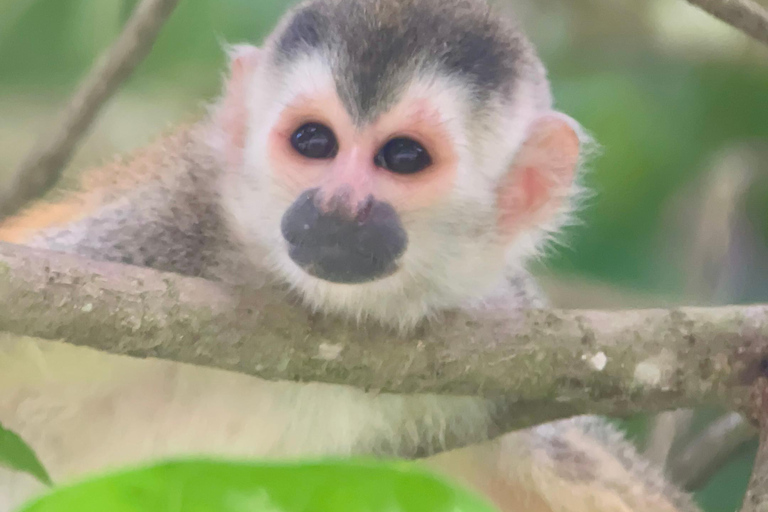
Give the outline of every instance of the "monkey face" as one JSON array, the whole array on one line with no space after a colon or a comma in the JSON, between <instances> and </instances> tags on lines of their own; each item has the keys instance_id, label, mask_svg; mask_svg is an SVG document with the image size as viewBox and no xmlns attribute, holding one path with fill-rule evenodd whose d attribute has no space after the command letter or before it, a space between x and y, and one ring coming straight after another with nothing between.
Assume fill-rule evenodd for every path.
<instances>
[{"instance_id":1,"label":"monkey face","mask_svg":"<svg viewBox=\"0 0 768 512\"><path fill-rule=\"evenodd\" d=\"M499 173L505 164L485 158L484 167L473 172L476 161L467 141L466 128L455 91L432 84L412 87L379 115L365 122L354 118L340 100L332 77L315 74L311 87L271 88L260 84L260 89L276 96L265 95L253 102L251 117L265 120L262 125L254 125L245 146L247 154L241 171L230 174L228 198L241 238L264 247L277 270L311 302L349 313L394 318L407 324L430 308L423 295L433 293L447 302L464 298L468 288L483 288L500 275L504 262L504 244L496 237L492 172ZM300 81L289 75L281 84L295 84Z\"/></svg>"},{"instance_id":2,"label":"monkey face","mask_svg":"<svg viewBox=\"0 0 768 512\"><path fill-rule=\"evenodd\" d=\"M268 153L274 181L294 199L283 213L280 226L289 258L309 275L332 283L361 284L381 280L396 274L407 262L403 257L413 242L409 234L408 214L432 206L439 198L439 194L450 189L456 173L456 158L450 134L436 122L440 112L425 99L415 99L385 114L371 123L356 124L335 97L333 89L314 94L302 95L286 108L269 134Z\"/></svg>"},{"instance_id":3,"label":"monkey face","mask_svg":"<svg viewBox=\"0 0 768 512\"><path fill-rule=\"evenodd\" d=\"M355 317L372 316L388 323L410 325L434 309L451 307L487 293L502 282L508 259L529 256L540 239L540 231L552 218L553 198L560 198L559 179L549 163L556 162L564 177L573 167L571 146L559 164L560 152L550 150L569 136L548 129L529 150L521 152L531 135L530 127L541 113L535 104L538 84L522 82L508 94L493 96L480 105L468 85L438 72L404 75L397 88L365 113L348 99L328 59L310 55L284 66L264 65L238 79L242 66L236 61L218 122L230 140L227 172L222 175L223 203L231 221L230 226L263 267L264 259L313 306Z\"/></svg>"}]
</instances>

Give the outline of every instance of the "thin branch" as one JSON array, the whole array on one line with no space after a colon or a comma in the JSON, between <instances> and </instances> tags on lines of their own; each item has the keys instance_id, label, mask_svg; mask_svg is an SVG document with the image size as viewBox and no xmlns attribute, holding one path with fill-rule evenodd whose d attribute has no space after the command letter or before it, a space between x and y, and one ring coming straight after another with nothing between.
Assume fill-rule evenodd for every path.
<instances>
[{"instance_id":1,"label":"thin branch","mask_svg":"<svg viewBox=\"0 0 768 512\"><path fill-rule=\"evenodd\" d=\"M115 43L98 61L63 111L53 130L40 138L16 171L9 187L0 194L0 219L15 213L29 201L41 195L56 183L80 140L89 128L104 104L127 78L150 51L162 27L173 11L179 0L143 0L129 20Z\"/></svg>"},{"instance_id":2,"label":"thin branch","mask_svg":"<svg viewBox=\"0 0 768 512\"><path fill-rule=\"evenodd\" d=\"M747 422L741 414L735 413L730 413L722 416L709 425L698 435L690 441L669 459L667 467L670 478L676 483L689 490L695 490L704 486L714 474L733 458L734 454L756 437L757 432L753 425Z\"/></svg>"},{"instance_id":3,"label":"thin branch","mask_svg":"<svg viewBox=\"0 0 768 512\"><path fill-rule=\"evenodd\" d=\"M499 412L498 424L507 431L582 413L618 416L639 412L691 407L702 403L725 404L733 409L748 405L750 385L764 372L764 358L768 357L768 306L610 312L590 311L514 311L490 308L451 313L411 334L398 334L372 325L352 326L337 319L310 315L279 288L265 287L243 296L212 282L142 268L93 261L1 243L0 258L0 331L70 342L113 353L161 358L242 372L272 380L319 381L395 393L431 393L506 398L514 410Z\"/></svg>"},{"instance_id":4,"label":"thin branch","mask_svg":"<svg viewBox=\"0 0 768 512\"><path fill-rule=\"evenodd\" d=\"M661 467L666 467L671 452L682 436L689 430L693 417L693 412L689 409L679 409L681 410L669 411L658 414L654 419L644 454L645 458Z\"/></svg>"},{"instance_id":5,"label":"thin branch","mask_svg":"<svg viewBox=\"0 0 768 512\"><path fill-rule=\"evenodd\" d=\"M768 378L763 377L759 379L753 388L752 399L753 418L761 428L759 446L748 488L743 501L741 512L768 512Z\"/></svg>"},{"instance_id":6,"label":"thin branch","mask_svg":"<svg viewBox=\"0 0 768 512\"><path fill-rule=\"evenodd\" d=\"M768 45L768 9L760 5L753 0L686 0L691 3L755 39Z\"/></svg>"}]
</instances>

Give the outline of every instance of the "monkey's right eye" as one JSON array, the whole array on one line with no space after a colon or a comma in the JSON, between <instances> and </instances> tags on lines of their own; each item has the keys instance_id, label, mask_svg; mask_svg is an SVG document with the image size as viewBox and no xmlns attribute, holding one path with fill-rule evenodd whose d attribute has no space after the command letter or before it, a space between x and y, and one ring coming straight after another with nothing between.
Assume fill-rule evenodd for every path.
<instances>
[{"instance_id":1,"label":"monkey's right eye","mask_svg":"<svg viewBox=\"0 0 768 512\"><path fill-rule=\"evenodd\" d=\"M291 143L293 148L300 154L308 158L317 159L324 159L333 158L338 151L338 145L334 134L330 128L322 124L311 122L303 125L295 131L291 137Z\"/></svg>"}]
</instances>

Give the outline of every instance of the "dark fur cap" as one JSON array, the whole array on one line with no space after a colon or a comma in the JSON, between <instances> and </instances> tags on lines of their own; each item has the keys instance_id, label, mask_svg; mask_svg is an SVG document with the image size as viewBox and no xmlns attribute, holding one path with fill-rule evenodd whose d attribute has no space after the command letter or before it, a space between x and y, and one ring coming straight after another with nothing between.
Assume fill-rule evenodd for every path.
<instances>
[{"instance_id":1,"label":"dark fur cap","mask_svg":"<svg viewBox=\"0 0 768 512\"><path fill-rule=\"evenodd\" d=\"M494 13L483 0L311 0L295 9L277 34L274 44L276 64L284 65L306 54L320 51L332 65L339 94L351 113L361 121L372 118L394 101L397 93L414 73L434 70L440 73L457 77L469 87L475 100L482 102L494 93L508 94L527 66L538 61L530 45L510 21Z\"/></svg>"}]
</instances>

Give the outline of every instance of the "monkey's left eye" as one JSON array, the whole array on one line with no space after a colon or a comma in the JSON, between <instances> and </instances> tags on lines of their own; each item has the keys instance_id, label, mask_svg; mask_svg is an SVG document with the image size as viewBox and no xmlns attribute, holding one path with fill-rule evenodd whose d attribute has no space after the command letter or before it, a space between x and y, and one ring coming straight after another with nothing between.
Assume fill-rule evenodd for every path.
<instances>
[{"instance_id":1,"label":"monkey's left eye","mask_svg":"<svg viewBox=\"0 0 768 512\"><path fill-rule=\"evenodd\" d=\"M412 139L400 137L402 138L395 138L386 143L382 149L378 152L374 159L375 164L378 166L398 174L414 174L426 168L432 163L430 155L422 145Z\"/></svg>"}]
</instances>

